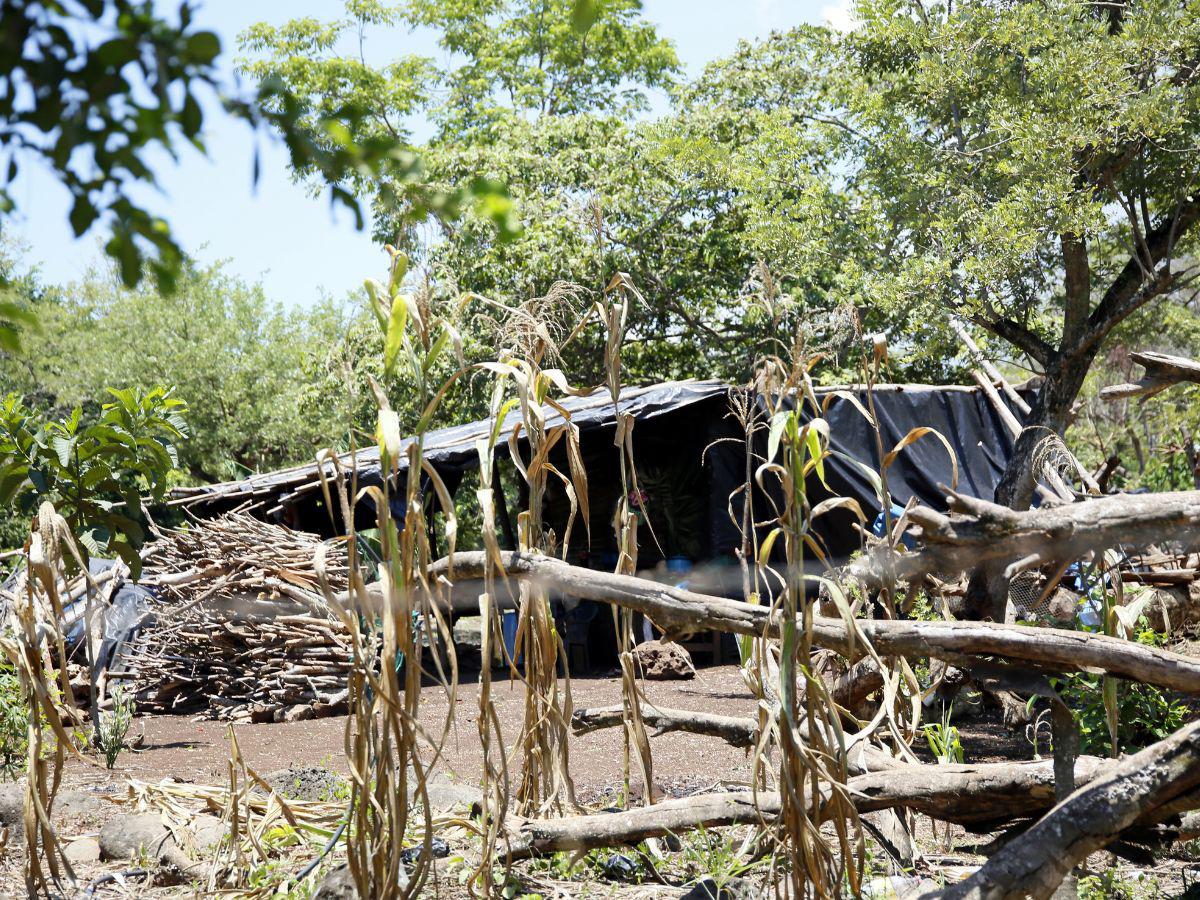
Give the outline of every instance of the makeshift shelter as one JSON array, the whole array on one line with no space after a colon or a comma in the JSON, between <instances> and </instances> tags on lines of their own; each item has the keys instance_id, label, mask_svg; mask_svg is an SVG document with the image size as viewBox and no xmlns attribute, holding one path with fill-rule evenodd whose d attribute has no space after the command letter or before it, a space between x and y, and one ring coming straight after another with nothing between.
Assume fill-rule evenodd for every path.
<instances>
[{"instance_id":1,"label":"makeshift shelter","mask_svg":"<svg viewBox=\"0 0 1200 900\"><path fill-rule=\"evenodd\" d=\"M580 447L587 471L591 523L573 529L567 556L577 563L606 567L615 550L611 521L620 490L618 456L613 440L619 415L634 419L633 444L647 527L640 540L639 563L648 567L671 557L685 557L693 562L731 560L742 539L731 513L740 514L740 499L730 500L746 482L745 430L734 411L762 401L717 380L672 382L624 389L616 408L605 390L559 401L580 433ZM1012 449L1013 439L992 399L978 387L887 384L874 386L870 397L863 386L816 388L835 453L826 466L826 485L809 484L814 499L830 495L853 497L870 521L882 512L877 488L866 472L879 472L883 457L914 428L929 426L945 437L953 451L953 461L942 443L929 437L903 449L885 474L892 503L901 507L912 498L940 510L945 507L940 485L950 485L957 474L957 489L969 495L990 500ZM324 504L319 465L313 463L226 483L176 490L175 501L201 517L237 509L299 529L331 536L342 528ZM491 424L485 420L428 432L425 438L425 456L453 493L477 463L476 441L487 434ZM862 540L846 511L823 518L815 527L835 561L858 549ZM356 470L359 486L380 483L382 476L378 448L370 447L338 458L342 471ZM521 420L514 410L502 424L496 485L521 495L522 483L506 457L508 438ZM568 499L552 485L547 494L544 519L561 539L567 519ZM364 500L356 511L361 528L373 525L374 509ZM546 407L547 428L564 423L563 414ZM511 510L500 509L501 526L511 540ZM861 410L873 407L878 433ZM755 449L761 454L767 436L760 428ZM323 463L326 478L337 477L334 465Z\"/></svg>"}]
</instances>

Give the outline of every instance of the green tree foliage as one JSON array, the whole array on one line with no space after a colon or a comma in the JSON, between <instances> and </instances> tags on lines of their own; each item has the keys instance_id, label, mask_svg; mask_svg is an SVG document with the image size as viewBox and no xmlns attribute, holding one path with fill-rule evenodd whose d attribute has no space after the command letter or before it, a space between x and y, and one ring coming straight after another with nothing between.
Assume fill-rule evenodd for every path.
<instances>
[{"instance_id":1,"label":"green tree foliage","mask_svg":"<svg viewBox=\"0 0 1200 900\"><path fill-rule=\"evenodd\" d=\"M0 47L0 143L9 153L8 182L16 176L21 162L34 161L48 168L73 196L69 223L77 236L87 232L101 215L108 217L113 236L105 249L120 262L130 284L142 273L140 243L152 247L156 254L150 265L157 276L169 282L181 256L166 224L128 196L133 182L156 182L146 158L156 147L173 153L177 141L201 147L202 110L196 89L214 84L220 41L214 33L192 28L190 5L182 4L177 24L156 15L152 3L133 0L63 0L59 2L6 1L3 5L3 36ZM0 209L7 212L15 207L14 197L5 189L0 190Z\"/></svg>"},{"instance_id":2,"label":"green tree foliage","mask_svg":"<svg viewBox=\"0 0 1200 900\"><path fill-rule=\"evenodd\" d=\"M408 248L450 292L474 291L510 304L545 294L561 279L599 290L615 272L627 272L645 297L632 311L626 365L633 380L705 375L746 376L753 360L781 333L830 309L827 252L812 255L806 270L778 283L749 239L752 215L760 188L738 154L755 140L763 117L800 118L813 104L814 37L798 42L778 35L762 46L746 46L729 62L711 67L699 82L676 95L675 112L656 121L645 120L650 90L675 89L679 69L673 50L639 14L636 2L588 4L425 0L399 9L349 3L345 19L327 24L308 19L251 28L242 38L246 71L260 79L280 79L317 117L346 95L373 104L374 116L359 127L406 137L414 116L425 115L434 132L419 148L430 183L448 191L482 175L505 184L524 228L513 241L499 241L487 217L469 213L456 223L439 222L434 236L413 232L385 209L376 216L376 238ZM366 35L366 46L393 26L432 28L451 59L445 67L412 55L372 66L352 36ZM566 364L578 380L597 380L602 368L602 348L587 336L576 343ZM388 188L372 182L357 187L372 194Z\"/></svg>"},{"instance_id":3,"label":"green tree foliage","mask_svg":"<svg viewBox=\"0 0 1200 900\"><path fill-rule=\"evenodd\" d=\"M173 157L185 143L202 152L206 102L218 100L224 112L280 135L295 167L321 173L333 201L347 205L362 223L358 202L339 182L350 173L359 179L382 178L392 187L391 199L418 215L431 208L451 218L463 200L483 197L502 225L508 208L490 184L451 193L425 191L416 157L390 134L366 133L358 126L366 111L351 101L328 109L314 119L277 79L263 79L254 95L242 96L223 84L218 61L222 48L217 34L193 27L193 4L183 0L175 17L164 16L150 0L3 0L0 45L0 145L9 155L5 183L10 183L26 161L45 167L71 194L70 226L78 237L100 222L112 234L104 249L117 262L123 282L132 288L148 272L169 294L185 260L167 222L150 211L130 191L135 184L155 184L154 153L164 151ZM0 299L0 345L12 350L16 342L16 312ZM0 187L0 214L15 209L13 194Z\"/></svg>"},{"instance_id":4,"label":"green tree foliage","mask_svg":"<svg viewBox=\"0 0 1200 900\"><path fill-rule=\"evenodd\" d=\"M131 389L108 390L114 400L103 404L97 421L87 423L79 406L61 421L40 417L12 393L0 403L0 506L14 504L28 516L45 500L54 504L90 555L116 554L128 564L135 577L140 570L139 550L144 540L142 498L144 494L160 502L177 461L176 445L186 437L185 404L160 387L140 395Z\"/></svg>"},{"instance_id":5,"label":"green tree foliage","mask_svg":"<svg viewBox=\"0 0 1200 900\"><path fill-rule=\"evenodd\" d=\"M1200 9L1194 4L1148 0L1096 7L1067 0L1031 5L986 2L897 4L891 0L864 0L855 8L863 26L845 37L825 40L826 77L812 95L811 114L802 120L781 120L761 133L757 179L763 184L793 184L795 192L763 197L757 230L762 251L790 271L820 252L836 261L839 288L867 303L897 309L914 305L943 322L948 312L966 318L1006 342L1046 376L1032 420L1061 432L1091 363L1118 325L1150 302L1175 294L1195 274L1190 260L1200 208L1194 148L1200 133ZM1029 493L1027 454L1026 445L1015 457L1003 490L1011 498ZM831 228L855 232L847 253L830 241Z\"/></svg>"},{"instance_id":6,"label":"green tree foliage","mask_svg":"<svg viewBox=\"0 0 1200 900\"><path fill-rule=\"evenodd\" d=\"M29 339L26 352L0 368L0 390L23 392L29 402L61 416L77 404L90 413L105 384L122 384L142 391L167 382L189 406L190 439L178 449L180 466L190 479L204 482L229 479L311 458L319 446L345 446L347 429L356 416L348 382L361 384L366 342L356 338L356 311L328 300L307 311L286 312L266 298L262 290L227 274L220 264L205 267L186 262L175 293L166 297L149 284L128 290L110 273L94 272L78 284L48 291L38 307L44 328Z\"/></svg>"}]
</instances>

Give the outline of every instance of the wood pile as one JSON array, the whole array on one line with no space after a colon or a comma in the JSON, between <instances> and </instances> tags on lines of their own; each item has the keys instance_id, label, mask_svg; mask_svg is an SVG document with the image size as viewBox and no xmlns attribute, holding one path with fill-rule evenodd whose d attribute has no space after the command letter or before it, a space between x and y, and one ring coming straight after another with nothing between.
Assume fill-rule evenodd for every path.
<instances>
[{"instance_id":1,"label":"wood pile","mask_svg":"<svg viewBox=\"0 0 1200 900\"><path fill-rule=\"evenodd\" d=\"M138 708L145 712L191 712L235 722L288 721L343 713L346 705L346 683L351 654L345 630L325 604L319 582L318 559L322 557L330 590L346 589L348 561L344 543L324 543L314 536L235 513L166 534L154 547L142 583L157 588L161 597L153 623L144 628L134 645L129 673L134 679Z\"/></svg>"}]
</instances>

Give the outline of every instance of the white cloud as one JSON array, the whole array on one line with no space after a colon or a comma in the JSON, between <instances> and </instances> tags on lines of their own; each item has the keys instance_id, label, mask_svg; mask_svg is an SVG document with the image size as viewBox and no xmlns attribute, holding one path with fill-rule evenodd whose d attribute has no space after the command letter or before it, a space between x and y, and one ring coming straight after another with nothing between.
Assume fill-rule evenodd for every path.
<instances>
[{"instance_id":1,"label":"white cloud","mask_svg":"<svg viewBox=\"0 0 1200 900\"><path fill-rule=\"evenodd\" d=\"M837 0L837 2L826 5L821 8L820 15L823 21L835 30L842 32L851 31L858 27L859 23L854 13L853 6L853 0Z\"/></svg>"}]
</instances>

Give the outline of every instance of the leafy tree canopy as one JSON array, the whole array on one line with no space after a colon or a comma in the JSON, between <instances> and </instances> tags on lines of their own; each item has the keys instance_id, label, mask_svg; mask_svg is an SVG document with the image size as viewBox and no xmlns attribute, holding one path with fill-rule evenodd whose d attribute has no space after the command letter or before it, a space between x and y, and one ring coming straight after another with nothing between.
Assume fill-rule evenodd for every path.
<instances>
[{"instance_id":1,"label":"leafy tree canopy","mask_svg":"<svg viewBox=\"0 0 1200 900\"><path fill-rule=\"evenodd\" d=\"M42 417L26 406L15 393L0 400L0 505L12 504L25 513L26 521L42 502L51 502L82 542L86 555L115 554L125 561L135 578L140 571L139 550L145 539L143 495L160 502L177 460L176 445L186 437L185 404L160 387L141 394L129 389L107 391L113 399L102 405L98 419L89 423L78 406L60 421Z\"/></svg>"},{"instance_id":2,"label":"leafy tree canopy","mask_svg":"<svg viewBox=\"0 0 1200 900\"><path fill-rule=\"evenodd\" d=\"M109 384L145 390L166 382L175 386L176 395L188 401L191 438L179 449L181 469L191 478L203 481L220 480L311 458L317 447L345 444L350 402L340 397L345 382L343 368L355 312L329 300L308 311L284 312L256 287L228 275L219 264L205 267L186 263L175 294L163 296L150 285L128 290L113 273L95 272L77 284L44 290L36 308L44 326L27 340L26 352L0 367L0 391L20 391L31 404L61 417L76 405L95 416L95 401Z\"/></svg>"},{"instance_id":3,"label":"leafy tree canopy","mask_svg":"<svg viewBox=\"0 0 1200 900\"><path fill-rule=\"evenodd\" d=\"M431 209L452 218L464 201L482 200L503 230L507 225L507 205L494 185L471 184L451 193L425 191L416 157L390 134L371 133L360 125L367 111L351 102L332 106L317 118L307 112L279 79L262 79L255 94L244 97L226 88L218 62L223 47L216 34L193 26L194 3L181 2L175 16L163 15L151 0L4 0L0 41L0 147L8 153L4 185L10 184L23 164L34 163L46 168L73 196L69 222L77 237L100 223L111 235L104 248L117 264L124 284L132 288L147 272L169 294L185 261L168 223L132 196L131 187L158 183L150 161L155 150L174 157L185 144L204 153L205 102L217 100L224 111L256 127L265 126L284 140L294 167L320 173L333 201L345 204L363 221L356 198L339 183L350 173L360 179L383 177L391 187L390 199L419 214ZM17 347L18 326L31 324L26 313L0 297L0 348ZM0 216L16 208L12 193L0 187Z\"/></svg>"},{"instance_id":4,"label":"leafy tree canopy","mask_svg":"<svg viewBox=\"0 0 1200 900\"><path fill-rule=\"evenodd\" d=\"M743 177L736 151L756 137L759 117L811 102L815 37L797 43L778 35L762 47L745 47L731 63L711 67L699 83L678 94L675 112L658 121L644 121L647 91L675 86L677 64L672 47L639 17L633 2L595 4L595 17L579 25L567 2L429 2L394 9L352 2L344 19L328 25L311 20L256 26L243 36L247 70L258 78L279 78L318 116L340 97L356 96L373 109L373 128L407 136L404 127L417 114L430 116L436 131L419 149L430 183L448 191L481 175L506 185L524 229L514 241L501 242L487 217L470 213L454 223L439 220L435 234L408 232L404 221L382 208L376 209L376 239L410 248L449 292L474 291L511 304L545 294L560 280L599 290L616 271L628 272L644 297L632 312L628 371L635 380L710 374L743 377L764 344L790 325L826 309L827 254L814 255L806 277L778 284L748 238L751 224L743 195L754 179ZM384 65L371 65L350 38L399 25L433 27L452 62L443 68L411 55ZM602 354L596 341L579 340L567 362L584 381L598 378ZM371 195L389 188L374 181L357 186Z\"/></svg>"},{"instance_id":5,"label":"leafy tree canopy","mask_svg":"<svg viewBox=\"0 0 1200 900\"><path fill-rule=\"evenodd\" d=\"M1194 4L1142 0L1099 7L1066 0L1031 5L984 2L900 4L889 0L864 0L856 8L863 27L843 37L827 35L819 48L823 77L810 88L810 115L774 114L744 158L746 177L763 188L753 212L755 246L785 272L802 272L818 254L835 263L834 286L842 296L895 311L916 305L930 320L959 315L1004 340L1046 377L1033 420L1061 432L1092 360L1119 324L1150 301L1176 295L1194 276L1195 223L1200 218L1195 147L1200 136L1200 9ZM1024 451L1015 456L1012 472L1028 468Z\"/></svg>"}]
</instances>

